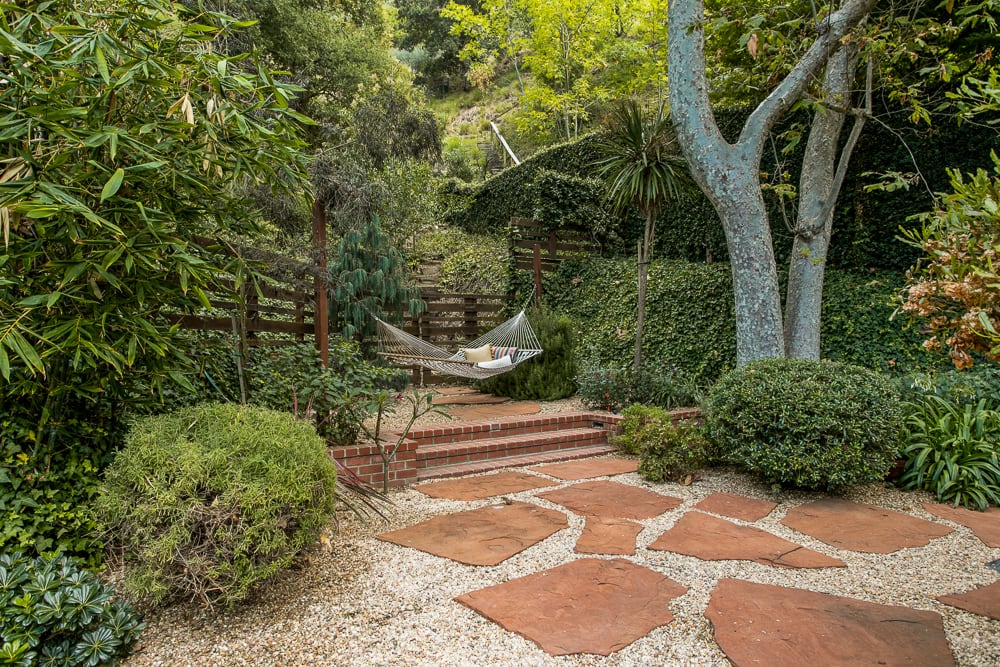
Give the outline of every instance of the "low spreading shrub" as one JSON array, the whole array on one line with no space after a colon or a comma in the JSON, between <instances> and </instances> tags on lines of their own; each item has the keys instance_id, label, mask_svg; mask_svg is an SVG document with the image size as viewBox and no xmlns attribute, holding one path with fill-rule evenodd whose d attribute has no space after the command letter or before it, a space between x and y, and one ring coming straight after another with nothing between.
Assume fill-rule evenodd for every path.
<instances>
[{"instance_id":1,"label":"low spreading shrub","mask_svg":"<svg viewBox=\"0 0 1000 667\"><path fill-rule=\"evenodd\" d=\"M360 433L360 424L370 414L369 405L380 389L398 383L403 375L397 370L374 364L363 359L357 343L339 340L330 342L328 367L324 368L320 362L319 353L312 344L304 344L276 347L257 351L247 371L250 397L250 402L273 410L307 412L311 414L318 432L325 438L339 445L355 444Z\"/></svg>"},{"instance_id":2,"label":"low spreading shrub","mask_svg":"<svg viewBox=\"0 0 1000 667\"><path fill-rule=\"evenodd\" d=\"M617 412L625 406L637 403L669 409L680 407L690 407L700 404L703 397L703 390L696 382L673 367L653 362L646 362L637 374L631 366L624 368L603 367L596 362L588 362L577 376L578 394L586 407Z\"/></svg>"},{"instance_id":3,"label":"low spreading shrub","mask_svg":"<svg viewBox=\"0 0 1000 667\"><path fill-rule=\"evenodd\" d=\"M673 422L669 413L661 408L638 405L631 405L622 412L621 433L612 438L612 443L625 454L638 454L640 458L638 472L644 478L654 482L675 481L706 465L712 458L710 444L705 438L700 427L689 421Z\"/></svg>"},{"instance_id":4,"label":"low spreading shrub","mask_svg":"<svg viewBox=\"0 0 1000 667\"><path fill-rule=\"evenodd\" d=\"M790 359L770 359L750 363L724 375L711 391L706 404L706 425L709 438L716 444L722 457L771 482L812 489L833 489L855 483L883 479L898 455L902 415L897 391L885 377L863 368L837 362Z\"/></svg>"},{"instance_id":5,"label":"low spreading shrub","mask_svg":"<svg viewBox=\"0 0 1000 667\"><path fill-rule=\"evenodd\" d=\"M210 604L230 605L245 598L252 586L287 566L301 549L314 541L333 518L336 489L336 470L323 441L308 422L298 421L290 414L236 404L206 404L137 420L107 472L105 484L95 508L107 527L113 553L120 555L126 565L124 585L131 594L157 603L173 598L187 598Z\"/></svg>"},{"instance_id":6,"label":"low spreading shrub","mask_svg":"<svg viewBox=\"0 0 1000 667\"><path fill-rule=\"evenodd\" d=\"M528 313L528 320L544 352L520 364L512 370L477 383L477 387L483 391L520 400L557 400L573 395L577 388L576 384L575 339L572 325L567 318L546 310L533 310Z\"/></svg>"},{"instance_id":7,"label":"low spreading shrub","mask_svg":"<svg viewBox=\"0 0 1000 667\"><path fill-rule=\"evenodd\" d=\"M986 407L993 410L1000 410L1000 365L986 363L981 363L967 369L957 370L953 368L933 373L923 373L901 378L901 389L910 402L917 403L923 396L934 395L949 401L962 404L969 403L975 404L982 400L986 401Z\"/></svg>"},{"instance_id":8,"label":"low spreading shrub","mask_svg":"<svg viewBox=\"0 0 1000 667\"><path fill-rule=\"evenodd\" d=\"M1000 505L1000 411L989 408L985 398L975 403L965 403L947 400L936 395L930 395L906 405L907 413L904 423L904 457L906 462L903 476L900 481L905 488L920 488L934 493L938 500L984 511L989 504Z\"/></svg>"},{"instance_id":9,"label":"low spreading shrub","mask_svg":"<svg viewBox=\"0 0 1000 667\"><path fill-rule=\"evenodd\" d=\"M127 655L145 625L130 605L114 597L114 590L81 567L79 563L64 556L53 558L40 557L32 559L18 552L0 554L0 664L24 666L43 665L72 667L116 664Z\"/></svg>"}]
</instances>

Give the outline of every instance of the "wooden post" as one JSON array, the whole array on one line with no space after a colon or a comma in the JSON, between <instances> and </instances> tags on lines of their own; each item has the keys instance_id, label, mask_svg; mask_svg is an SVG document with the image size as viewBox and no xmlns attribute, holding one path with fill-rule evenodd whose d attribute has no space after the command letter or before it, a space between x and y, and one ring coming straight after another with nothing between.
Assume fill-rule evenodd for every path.
<instances>
[{"instance_id":1,"label":"wooden post","mask_svg":"<svg viewBox=\"0 0 1000 667\"><path fill-rule=\"evenodd\" d=\"M464 320L463 324L464 334L467 340L473 340L478 337L479 333L477 302L476 298L472 296L466 296L464 299Z\"/></svg>"},{"instance_id":2,"label":"wooden post","mask_svg":"<svg viewBox=\"0 0 1000 667\"><path fill-rule=\"evenodd\" d=\"M314 327L316 344L324 368L328 367L329 361L329 318L326 274L327 270L325 205L318 201L314 201L312 207L312 242L314 250L317 254L317 264L318 274L314 279L315 298Z\"/></svg>"},{"instance_id":3,"label":"wooden post","mask_svg":"<svg viewBox=\"0 0 1000 667\"><path fill-rule=\"evenodd\" d=\"M536 243L533 248L534 252L533 264L534 270L535 298L535 306L541 308L542 283L541 260L541 249L540 245Z\"/></svg>"}]
</instances>

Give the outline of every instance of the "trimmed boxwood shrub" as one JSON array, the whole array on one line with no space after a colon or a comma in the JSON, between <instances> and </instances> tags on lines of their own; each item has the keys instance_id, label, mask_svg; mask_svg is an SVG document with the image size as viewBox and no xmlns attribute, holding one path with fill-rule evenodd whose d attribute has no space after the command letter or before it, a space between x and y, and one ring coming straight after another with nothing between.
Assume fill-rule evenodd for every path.
<instances>
[{"instance_id":1,"label":"trimmed boxwood shrub","mask_svg":"<svg viewBox=\"0 0 1000 667\"><path fill-rule=\"evenodd\" d=\"M71 667L116 664L129 653L145 624L130 605L115 597L115 589L103 583L93 574L83 569L80 562L64 556L30 558L19 552L0 554L0 665L46 665Z\"/></svg>"},{"instance_id":2,"label":"trimmed boxwood shrub","mask_svg":"<svg viewBox=\"0 0 1000 667\"><path fill-rule=\"evenodd\" d=\"M314 541L333 518L336 490L336 469L314 427L286 413L235 404L204 404L136 421L127 436L126 443L109 468L97 511L107 526L112 549L122 557L126 566L124 586L132 595L157 603L174 598L188 598L208 604L230 605L245 598L252 586L287 566L298 552Z\"/></svg>"},{"instance_id":3,"label":"trimmed boxwood shrub","mask_svg":"<svg viewBox=\"0 0 1000 667\"><path fill-rule=\"evenodd\" d=\"M856 483L883 479L898 455L902 416L898 392L886 377L860 367L836 362L793 359L770 359L750 363L725 375L710 392L706 405L706 426L709 437L719 448L721 456L770 482L811 489L834 489Z\"/></svg>"}]
</instances>

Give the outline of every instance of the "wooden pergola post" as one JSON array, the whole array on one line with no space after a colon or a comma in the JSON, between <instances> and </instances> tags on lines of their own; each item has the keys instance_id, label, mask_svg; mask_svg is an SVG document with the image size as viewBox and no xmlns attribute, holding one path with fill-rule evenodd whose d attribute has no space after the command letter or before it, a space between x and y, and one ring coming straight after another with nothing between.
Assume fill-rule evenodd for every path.
<instances>
[{"instance_id":1,"label":"wooden pergola post","mask_svg":"<svg viewBox=\"0 0 1000 667\"><path fill-rule=\"evenodd\" d=\"M312 207L312 244L317 256L317 273L314 278L315 299L314 322L314 329L316 346L320 353L321 360L324 368L328 367L329 361L329 319L327 285L326 277L327 269L326 238L326 226L325 205L319 201L314 201Z\"/></svg>"}]
</instances>

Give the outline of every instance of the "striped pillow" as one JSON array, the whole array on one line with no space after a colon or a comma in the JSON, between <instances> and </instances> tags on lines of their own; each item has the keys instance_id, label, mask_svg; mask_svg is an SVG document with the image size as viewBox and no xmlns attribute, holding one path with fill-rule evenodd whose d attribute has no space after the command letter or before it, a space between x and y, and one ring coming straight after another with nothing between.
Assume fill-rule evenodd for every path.
<instances>
[{"instance_id":1,"label":"striped pillow","mask_svg":"<svg viewBox=\"0 0 1000 667\"><path fill-rule=\"evenodd\" d=\"M514 359L517 353L518 349L517 347L493 347L492 349L493 359L499 359L505 356L508 356Z\"/></svg>"}]
</instances>

